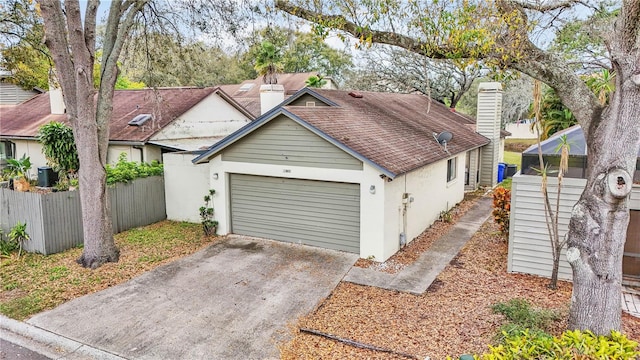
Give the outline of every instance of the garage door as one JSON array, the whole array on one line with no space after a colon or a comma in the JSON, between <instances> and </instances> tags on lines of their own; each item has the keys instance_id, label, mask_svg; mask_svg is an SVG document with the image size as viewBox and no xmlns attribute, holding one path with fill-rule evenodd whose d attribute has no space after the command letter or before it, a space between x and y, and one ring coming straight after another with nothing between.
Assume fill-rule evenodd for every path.
<instances>
[{"instance_id":1,"label":"garage door","mask_svg":"<svg viewBox=\"0 0 640 360\"><path fill-rule=\"evenodd\" d=\"M235 174L230 174L231 220L233 233L321 247L331 249L359 253L360 223L360 192L358 184L340 183Z\"/></svg>"}]
</instances>

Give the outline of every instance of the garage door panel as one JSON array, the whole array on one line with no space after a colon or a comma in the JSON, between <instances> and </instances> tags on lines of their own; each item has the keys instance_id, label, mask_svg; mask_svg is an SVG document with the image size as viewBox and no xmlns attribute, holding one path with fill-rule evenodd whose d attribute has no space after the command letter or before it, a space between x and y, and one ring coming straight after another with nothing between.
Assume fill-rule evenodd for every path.
<instances>
[{"instance_id":1,"label":"garage door panel","mask_svg":"<svg viewBox=\"0 0 640 360\"><path fill-rule=\"evenodd\" d=\"M235 174L230 174L232 232L236 233L316 246L358 253L360 232L360 190L358 184L353 184L282 178Z\"/></svg>"},{"instance_id":2,"label":"garage door panel","mask_svg":"<svg viewBox=\"0 0 640 360\"><path fill-rule=\"evenodd\" d=\"M322 223L326 221L330 221L334 224L339 224L343 223L347 225L360 220L359 216L354 216L354 212L358 212L357 208L349 210L344 210L333 208L322 208L316 207L317 212L311 213L301 213L297 215L296 220L297 223L303 223L307 221L318 221ZM281 218L283 213L287 213L293 207L279 206L269 206L269 212L265 212L256 207L256 204L239 204L235 203L234 210L238 213L242 213L245 217L260 218L264 220L276 221ZM304 209L299 210L304 212Z\"/></svg>"}]
</instances>

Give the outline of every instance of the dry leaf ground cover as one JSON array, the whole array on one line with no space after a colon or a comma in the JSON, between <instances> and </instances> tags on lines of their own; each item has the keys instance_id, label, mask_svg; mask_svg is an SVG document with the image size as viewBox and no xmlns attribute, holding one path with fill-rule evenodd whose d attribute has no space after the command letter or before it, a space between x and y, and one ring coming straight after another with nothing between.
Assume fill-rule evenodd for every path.
<instances>
[{"instance_id":1,"label":"dry leaf ground cover","mask_svg":"<svg viewBox=\"0 0 640 360\"><path fill-rule=\"evenodd\" d=\"M114 236L121 253L119 263L108 263L95 270L82 268L74 261L81 255L82 249L78 248L47 256L36 254L23 254L19 259L14 251L9 257L0 259L0 313L18 320L23 320L38 312L53 308L69 300L125 282L147 271L195 252L216 239L203 236L201 224L162 221L151 225L126 231Z\"/></svg>"},{"instance_id":2,"label":"dry leaf ground cover","mask_svg":"<svg viewBox=\"0 0 640 360\"><path fill-rule=\"evenodd\" d=\"M368 268L389 273L396 273L417 260L423 252L427 250L433 243L437 239L448 232L451 228L476 202L482 195L482 191L466 193L462 201L449 211L450 218L449 221L438 220L412 241L399 251L382 263L366 259L359 259L354 266Z\"/></svg>"},{"instance_id":3,"label":"dry leaf ground cover","mask_svg":"<svg viewBox=\"0 0 640 360\"><path fill-rule=\"evenodd\" d=\"M527 275L506 273L507 242L497 231L497 227L489 219L424 294L418 296L343 282L334 291L313 313L301 319L294 326L294 339L280 346L282 359L402 359L407 357L376 351L364 350L318 336L298 332L297 328L307 328L387 349L413 355L419 358L444 359L448 355L457 358L460 354L486 352L488 344L495 344L499 327L503 324L504 318L490 310L493 304L516 298L526 299L535 307L553 310L561 317L551 325L551 333L558 334L565 328L571 289L571 283L561 282L556 292L547 288L548 279ZM630 339L640 339L640 319L623 314L624 331Z\"/></svg>"}]
</instances>

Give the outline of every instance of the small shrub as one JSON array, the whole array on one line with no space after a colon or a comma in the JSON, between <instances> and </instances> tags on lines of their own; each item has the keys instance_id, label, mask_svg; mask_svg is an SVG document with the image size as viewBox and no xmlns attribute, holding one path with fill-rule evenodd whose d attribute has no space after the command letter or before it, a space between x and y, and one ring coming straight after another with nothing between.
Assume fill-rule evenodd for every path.
<instances>
[{"instance_id":1,"label":"small shrub","mask_svg":"<svg viewBox=\"0 0 640 360\"><path fill-rule=\"evenodd\" d=\"M140 178L159 175L163 175L163 165L156 161L151 162L153 163L145 163L131 162L127 161L125 153L120 154L118 162L114 165L107 164L106 168L107 178L107 184L110 185L121 182L126 183L135 179Z\"/></svg>"},{"instance_id":2,"label":"small shrub","mask_svg":"<svg viewBox=\"0 0 640 360\"><path fill-rule=\"evenodd\" d=\"M451 210L444 211L444 210L440 212L440 216L439 219L443 222L447 223L451 223L453 220L453 215Z\"/></svg>"},{"instance_id":3,"label":"small shrub","mask_svg":"<svg viewBox=\"0 0 640 360\"><path fill-rule=\"evenodd\" d=\"M8 235L9 240L13 242L18 244L19 253L18 251L18 257L20 257L23 245L23 242L27 241L31 238L26 231L27 224L26 223L17 222L15 226L11 230Z\"/></svg>"},{"instance_id":4,"label":"small shrub","mask_svg":"<svg viewBox=\"0 0 640 360\"><path fill-rule=\"evenodd\" d=\"M14 241L14 240L4 236L4 233L0 227L0 255L3 256L9 256L11 252L12 252L17 249L19 245L17 241Z\"/></svg>"},{"instance_id":5,"label":"small shrub","mask_svg":"<svg viewBox=\"0 0 640 360\"><path fill-rule=\"evenodd\" d=\"M511 335L505 339L504 343L494 347L489 345L490 351L480 356L476 356L473 358L485 360L510 359L628 359L638 359L640 355L638 348L638 343L615 331L608 336L597 336L589 331L566 331L559 337L539 336L526 331Z\"/></svg>"},{"instance_id":6,"label":"small shrub","mask_svg":"<svg viewBox=\"0 0 640 360\"><path fill-rule=\"evenodd\" d=\"M497 187L493 193L493 208L492 215L495 221L498 225L501 232L507 236L508 236L509 231L510 209L511 191L501 187Z\"/></svg>"},{"instance_id":7,"label":"small shrub","mask_svg":"<svg viewBox=\"0 0 640 360\"><path fill-rule=\"evenodd\" d=\"M40 127L37 139L42 145L42 150L46 158L49 165L56 171L64 173L70 172L77 172L79 169L79 160L75 143L72 129L66 125L58 122L53 121Z\"/></svg>"},{"instance_id":8,"label":"small shrub","mask_svg":"<svg viewBox=\"0 0 640 360\"><path fill-rule=\"evenodd\" d=\"M204 233L207 236L211 236L216 234L217 227L218 225L218 221L214 220L214 211L212 198L215 193L215 189L210 189L209 194L204 196L204 206L200 207L199 210L200 215Z\"/></svg>"},{"instance_id":9,"label":"small shrub","mask_svg":"<svg viewBox=\"0 0 640 360\"><path fill-rule=\"evenodd\" d=\"M506 338L514 334L518 334L526 330L539 337L550 336L545 332L553 320L557 319L557 315L551 311L542 309L538 309L532 308L528 300L515 298L505 303L497 303L492 306L492 310L496 313L504 315L508 322L500 328L500 337Z\"/></svg>"}]
</instances>

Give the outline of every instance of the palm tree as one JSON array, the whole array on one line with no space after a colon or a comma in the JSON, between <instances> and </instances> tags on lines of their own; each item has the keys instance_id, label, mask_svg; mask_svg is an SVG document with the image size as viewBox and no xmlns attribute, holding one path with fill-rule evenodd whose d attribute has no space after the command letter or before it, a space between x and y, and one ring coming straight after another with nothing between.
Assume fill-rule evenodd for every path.
<instances>
[{"instance_id":1,"label":"palm tree","mask_svg":"<svg viewBox=\"0 0 640 360\"><path fill-rule=\"evenodd\" d=\"M614 84L615 73L611 73L608 69L603 69L602 73L596 73L591 75L585 82L598 97L601 104L605 105L608 101L609 94L615 90L615 82Z\"/></svg>"},{"instance_id":2,"label":"palm tree","mask_svg":"<svg viewBox=\"0 0 640 360\"><path fill-rule=\"evenodd\" d=\"M315 75L317 76L310 76L305 82L306 86L309 87L320 88L326 84L327 82L324 78L324 77L319 74Z\"/></svg>"},{"instance_id":3,"label":"palm tree","mask_svg":"<svg viewBox=\"0 0 640 360\"><path fill-rule=\"evenodd\" d=\"M260 49L256 57L254 68L258 73L259 75L263 76L263 82L266 84L277 84L277 74L283 72L282 57L281 51L272 43L268 41L263 41L261 45Z\"/></svg>"}]
</instances>

